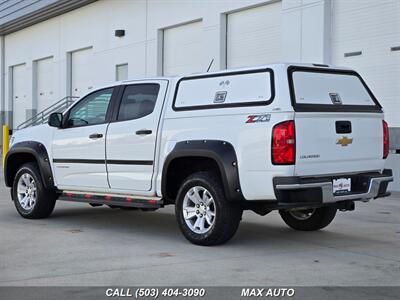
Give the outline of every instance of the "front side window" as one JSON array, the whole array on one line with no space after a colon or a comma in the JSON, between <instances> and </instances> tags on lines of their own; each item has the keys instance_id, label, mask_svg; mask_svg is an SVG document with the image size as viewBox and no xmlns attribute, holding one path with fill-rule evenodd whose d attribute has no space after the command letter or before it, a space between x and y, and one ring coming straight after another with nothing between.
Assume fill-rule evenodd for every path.
<instances>
[{"instance_id":1,"label":"front side window","mask_svg":"<svg viewBox=\"0 0 400 300\"><path fill-rule=\"evenodd\" d=\"M124 92L119 110L118 117L119 121L129 120L133 120L141 118L146 116L152 113L154 109L158 95L160 87L158 84L139 84L135 85L131 85L126 87Z\"/></svg>"},{"instance_id":2,"label":"front side window","mask_svg":"<svg viewBox=\"0 0 400 300\"><path fill-rule=\"evenodd\" d=\"M106 122L106 116L109 104L112 97L113 88L109 88L111 89L107 89L92 93L84 98L76 105L70 110L68 121L68 127L75 127L80 126L100 124Z\"/></svg>"}]
</instances>

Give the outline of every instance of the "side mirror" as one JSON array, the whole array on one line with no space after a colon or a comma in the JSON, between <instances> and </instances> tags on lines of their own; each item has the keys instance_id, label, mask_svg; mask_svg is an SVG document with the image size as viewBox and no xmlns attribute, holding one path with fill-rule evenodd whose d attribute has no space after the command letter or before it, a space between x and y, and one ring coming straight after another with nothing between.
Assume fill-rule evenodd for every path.
<instances>
[{"instance_id":1,"label":"side mirror","mask_svg":"<svg viewBox=\"0 0 400 300\"><path fill-rule=\"evenodd\" d=\"M63 117L62 113L60 113L54 112L56 113L51 113L49 117L48 122L49 126L54 127L61 128L62 126L62 121Z\"/></svg>"}]
</instances>

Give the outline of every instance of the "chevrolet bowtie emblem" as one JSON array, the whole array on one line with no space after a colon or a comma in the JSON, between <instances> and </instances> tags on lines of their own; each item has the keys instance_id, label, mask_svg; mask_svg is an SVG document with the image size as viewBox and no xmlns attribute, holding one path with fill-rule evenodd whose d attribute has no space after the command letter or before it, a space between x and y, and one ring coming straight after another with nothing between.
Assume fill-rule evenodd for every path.
<instances>
[{"instance_id":1,"label":"chevrolet bowtie emblem","mask_svg":"<svg viewBox=\"0 0 400 300\"><path fill-rule=\"evenodd\" d=\"M353 138L348 138L345 136L343 136L343 137L337 140L336 144L340 144L342 146L349 146L347 145L352 144L353 140Z\"/></svg>"}]
</instances>

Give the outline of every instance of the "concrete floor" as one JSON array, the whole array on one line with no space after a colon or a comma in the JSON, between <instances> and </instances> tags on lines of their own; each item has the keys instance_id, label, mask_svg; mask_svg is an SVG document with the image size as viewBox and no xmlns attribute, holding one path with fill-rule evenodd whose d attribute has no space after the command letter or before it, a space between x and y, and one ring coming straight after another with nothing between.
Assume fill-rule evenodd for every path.
<instances>
[{"instance_id":1,"label":"concrete floor","mask_svg":"<svg viewBox=\"0 0 400 300\"><path fill-rule=\"evenodd\" d=\"M205 285L209 286L220 285L290 285L354 285L358 286L375 285L400 285L400 194L384 199L358 204L355 212L339 213L333 223L323 231L306 233L293 231L286 226L276 212L263 217L247 211L237 233L230 243L216 247L201 247L192 245L183 238L177 226L172 206L155 212L124 211L105 207L92 208L87 205L59 201L51 218L41 220L26 220L19 216L10 200L9 193L2 185L0 191L0 286L51 285L102 285L113 286L152 285Z\"/></svg>"}]
</instances>

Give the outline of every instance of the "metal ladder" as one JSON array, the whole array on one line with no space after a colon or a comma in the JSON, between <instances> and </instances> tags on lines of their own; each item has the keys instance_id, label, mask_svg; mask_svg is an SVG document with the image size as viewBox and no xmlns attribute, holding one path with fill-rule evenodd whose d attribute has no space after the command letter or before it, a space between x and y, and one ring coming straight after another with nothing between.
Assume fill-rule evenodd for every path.
<instances>
[{"instance_id":1,"label":"metal ladder","mask_svg":"<svg viewBox=\"0 0 400 300\"><path fill-rule=\"evenodd\" d=\"M17 126L17 130L18 130L29 127L46 123L51 113L56 112L63 112L75 102L79 97L69 96L63 98L47 108L37 114L36 115Z\"/></svg>"}]
</instances>

